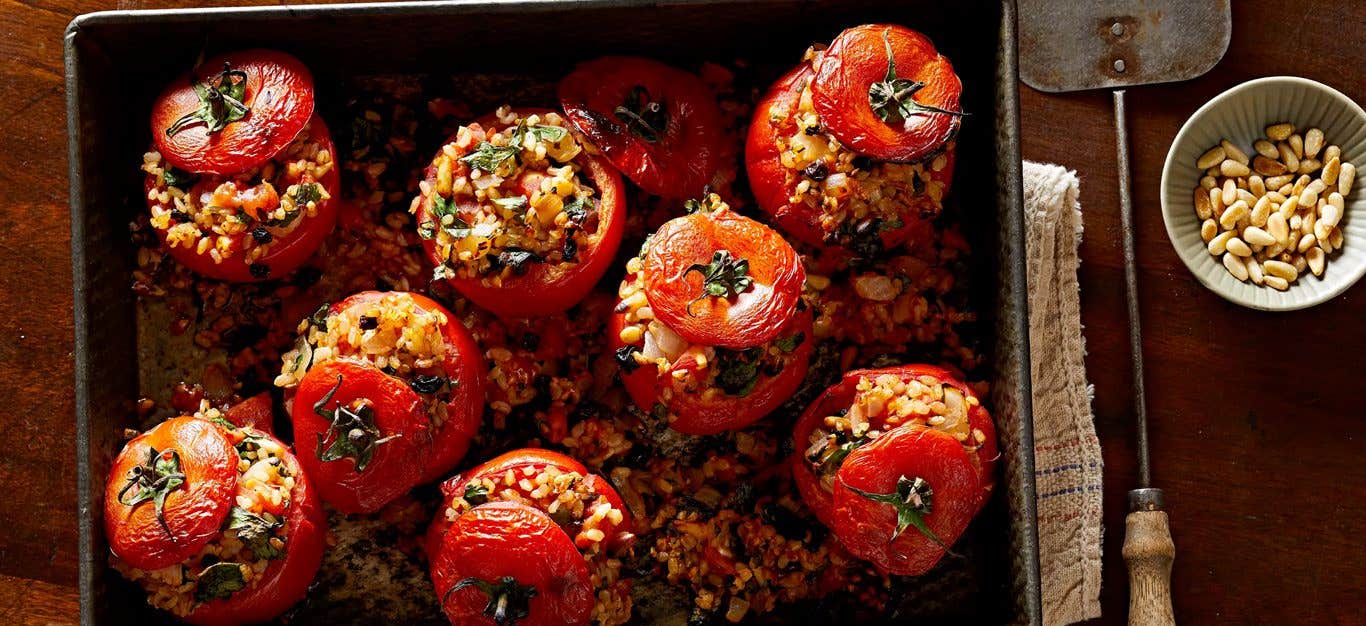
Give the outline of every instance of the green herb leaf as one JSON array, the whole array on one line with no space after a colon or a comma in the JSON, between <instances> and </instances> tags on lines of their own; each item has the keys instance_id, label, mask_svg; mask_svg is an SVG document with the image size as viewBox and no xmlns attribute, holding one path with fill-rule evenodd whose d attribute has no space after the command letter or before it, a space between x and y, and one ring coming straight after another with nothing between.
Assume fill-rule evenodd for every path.
<instances>
[{"instance_id":1,"label":"green herb leaf","mask_svg":"<svg viewBox=\"0 0 1366 626\"><path fill-rule=\"evenodd\" d=\"M930 113L937 113L963 117L964 112L952 111L929 105L919 103L914 98L914 94L925 87L925 83L896 77L895 62L887 31L883 31L883 37L888 63L887 73L883 81L873 83L869 88L869 103L874 113L883 121L889 124L901 123L915 115Z\"/></svg>"},{"instance_id":2,"label":"green herb leaf","mask_svg":"<svg viewBox=\"0 0 1366 626\"><path fill-rule=\"evenodd\" d=\"M534 262L539 263L544 261L539 255L529 251L513 248L509 248L499 253L497 258L499 266L511 268L515 275L523 275L528 269L527 264Z\"/></svg>"},{"instance_id":3,"label":"green herb leaf","mask_svg":"<svg viewBox=\"0 0 1366 626\"><path fill-rule=\"evenodd\" d=\"M694 264L684 273L684 277L695 271L703 275L703 293L691 302L688 307L690 311L693 304L708 297L723 297L727 298L737 296L752 286L754 280L748 274L748 260L734 258L728 250L717 250L709 265Z\"/></svg>"},{"instance_id":4,"label":"green herb leaf","mask_svg":"<svg viewBox=\"0 0 1366 626\"><path fill-rule=\"evenodd\" d=\"M548 125L538 125L527 127L522 123L519 127L519 131L523 130L528 136L532 137L533 141L542 142L557 143L565 137L569 132L563 127ZM520 146L522 142L517 140L515 144ZM514 134L514 138L518 138L518 135Z\"/></svg>"},{"instance_id":5,"label":"green herb leaf","mask_svg":"<svg viewBox=\"0 0 1366 626\"><path fill-rule=\"evenodd\" d=\"M326 408L343 384L343 377L338 374L338 382L313 407L314 412L331 422L327 433L318 433L315 454L320 461L327 462L348 458L353 460L356 472L363 472L372 459L375 449L382 444L402 436L398 433L385 438L375 423L374 408L368 402L360 402L331 409Z\"/></svg>"},{"instance_id":6,"label":"green herb leaf","mask_svg":"<svg viewBox=\"0 0 1366 626\"><path fill-rule=\"evenodd\" d=\"M191 173L169 165L162 171L162 180L167 186L176 187L185 190L194 184L198 177Z\"/></svg>"},{"instance_id":7,"label":"green herb leaf","mask_svg":"<svg viewBox=\"0 0 1366 626\"><path fill-rule=\"evenodd\" d=\"M729 395L743 397L748 395L757 383L760 374L758 360L762 353L762 348L753 348L738 351L721 348L715 348L717 373L716 385Z\"/></svg>"},{"instance_id":8,"label":"green herb leaf","mask_svg":"<svg viewBox=\"0 0 1366 626\"><path fill-rule=\"evenodd\" d=\"M223 70L208 82L192 82L194 90L200 102L199 108L183 116L166 129L167 136L173 136L185 128L201 122L208 127L208 133L221 131L227 124L243 119L251 111L242 101L245 94L247 76L244 71L231 69L230 63L225 62Z\"/></svg>"},{"instance_id":9,"label":"green herb leaf","mask_svg":"<svg viewBox=\"0 0 1366 626\"><path fill-rule=\"evenodd\" d=\"M228 529L237 531L237 537L250 547L255 558L273 560L284 556L283 550L276 550L270 543L274 531L282 526L283 522L269 523L263 517L256 515L242 508L234 506L230 512Z\"/></svg>"},{"instance_id":10,"label":"green herb leaf","mask_svg":"<svg viewBox=\"0 0 1366 626\"><path fill-rule=\"evenodd\" d=\"M684 202L684 209L687 214L693 214L704 211L706 209L700 200L694 199L689 199Z\"/></svg>"},{"instance_id":11,"label":"green herb leaf","mask_svg":"<svg viewBox=\"0 0 1366 626\"><path fill-rule=\"evenodd\" d=\"M472 506L477 506L488 502L489 498L489 490L481 484L471 483L466 486L462 497Z\"/></svg>"},{"instance_id":12,"label":"green herb leaf","mask_svg":"<svg viewBox=\"0 0 1366 626\"><path fill-rule=\"evenodd\" d=\"M439 195L432 195L432 211L440 228L453 238L458 240L469 236L472 231L472 227L459 216L455 203Z\"/></svg>"},{"instance_id":13,"label":"green herb leaf","mask_svg":"<svg viewBox=\"0 0 1366 626\"><path fill-rule=\"evenodd\" d=\"M235 593L245 588L246 584L239 564L230 562L218 562L206 568L198 574L195 595L196 601L203 602L229 598Z\"/></svg>"},{"instance_id":14,"label":"green herb leaf","mask_svg":"<svg viewBox=\"0 0 1366 626\"><path fill-rule=\"evenodd\" d=\"M799 332L795 334L775 341L775 346L786 353L791 353L802 344L805 338L803 332Z\"/></svg>"},{"instance_id":15,"label":"green herb leaf","mask_svg":"<svg viewBox=\"0 0 1366 626\"><path fill-rule=\"evenodd\" d=\"M490 173L497 173L510 161L516 158L521 152L520 144L516 144L504 146L496 146L486 141L481 141L474 151L464 156L460 160L473 168Z\"/></svg>"},{"instance_id":16,"label":"green herb leaf","mask_svg":"<svg viewBox=\"0 0 1366 626\"><path fill-rule=\"evenodd\" d=\"M586 221L589 212L594 210L595 206L591 198L575 196L564 203L563 208L569 221L582 224Z\"/></svg>"},{"instance_id":17,"label":"green herb leaf","mask_svg":"<svg viewBox=\"0 0 1366 626\"><path fill-rule=\"evenodd\" d=\"M121 489L117 497L119 502L128 506L135 506L149 500L153 502L156 518L169 537L175 538L164 516L164 503L168 494L183 485L186 477L182 472L178 453L173 449L160 452L149 446L148 457L143 464L131 468L125 478L127 482ZM135 487L137 491L128 498L128 493Z\"/></svg>"},{"instance_id":18,"label":"green herb leaf","mask_svg":"<svg viewBox=\"0 0 1366 626\"><path fill-rule=\"evenodd\" d=\"M502 198L494 199L493 203L501 208L513 212L520 220L525 221L525 214L529 206L529 201L527 197L523 196L513 196Z\"/></svg>"}]
</instances>

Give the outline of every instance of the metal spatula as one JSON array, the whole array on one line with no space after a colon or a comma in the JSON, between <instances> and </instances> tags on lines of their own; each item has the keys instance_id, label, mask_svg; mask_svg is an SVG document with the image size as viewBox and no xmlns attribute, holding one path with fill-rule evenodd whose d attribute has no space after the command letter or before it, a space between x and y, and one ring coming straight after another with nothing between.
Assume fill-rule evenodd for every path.
<instances>
[{"instance_id":1,"label":"metal spatula","mask_svg":"<svg viewBox=\"0 0 1366 626\"><path fill-rule=\"evenodd\" d=\"M1129 492L1123 553L1130 576L1129 625L1175 624L1169 584L1175 552L1161 490L1151 486L1138 297L1124 99L1125 87L1188 80L1208 72L1224 55L1231 37L1231 13L1229 0L1018 0L1021 77L1033 88L1052 93L1112 88L1117 146L1119 195L1133 375L1133 393L1139 472L1139 487Z\"/></svg>"}]
</instances>

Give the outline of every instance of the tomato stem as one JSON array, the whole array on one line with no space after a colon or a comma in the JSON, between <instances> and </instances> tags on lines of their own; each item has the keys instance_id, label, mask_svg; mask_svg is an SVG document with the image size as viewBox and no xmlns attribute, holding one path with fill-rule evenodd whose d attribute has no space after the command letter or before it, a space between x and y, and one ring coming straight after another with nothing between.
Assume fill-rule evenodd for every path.
<instances>
[{"instance_id":1,"label":"tomato stem","mask_svg":"<svg viewBox=\"0 0 1366 626\"><path fill-rule=\"evenodd\" d=\"M897 77L895 61L887 30L882 35L887 56L888 68L883 81L872 83L869 88L869 103L874 113L883 121L890 124L902 122L914 115L930 113L938 113L953 116L965 116L966 112L949 110L917 102L913 96L927 85L922 82Z\"/></svg>"},{"instance_id":2,"label":"tomato stem","mask_svg":"<svg viewBox=\"0 0 1366 626\"><path fill-rule=\"evenodd\" d=\"M191 84L201 103L196 110L186 114L174 122L166 131L167 136L173 136L185 128L198 123L207 124L209 133L219 132L228 124L243 119L250 112L250 108L242 102L245 97L247 75L245 71L232 69L230 63L225 60L223 70L206 82L198 82L191 76Z\"/></svg>"},{"instance_id":3,"label":"tomato stem","mask_svg":"<svg viewBox=\"0 0 1366 626\"><path fill-rule=\"evenodd\" d=\"M639 85L634 85L622 105L616 107L613 112L615 117L626 124L629 131L637 137L649 143L655 143L662 138L668 124L668 114L662 101L653 101L646 87Z\"/></svg>"},{"instance_id":4,"label":"tomato stem","mask_svg":"<svg viewBox=\"0 0 1366 626\"><path fill-rule=\"evenodd\" d=\"M338 375L337 382L313 407L314 413L330 420L328 431L317 435L318 440L315 454L319 460L325 462L352 457L357 472L362 472L372 459L375 448L382 444L402 436L398 433L384 438L375 423L375 411L370 401L363 398L354 401L345 406L339 406L334 409L325 409L342 385L343 376Z\"/></svg>"},{"instance_id":5,"label":"tomato stem","mask_svg":"<svg viewBox=\"0 0 1366 626\"><path fill-rule=\"evenodd\" d=\"M891 538L891 543L895 541L906 528L913 526L921 533L950 554L954 554L928 527L923 518L933 511L933 490L927 481L920 477L909 478L902 474L898 479L896 488L894 492L882 494L872 493L844 484L847 489L868 500L891 505L897 513L897 526Z\"/></svg>"},{"instance_id":6,"label":"tomato stem","mask_svg":"<svg viewBox=\"0 0 1366 626\"><path fill-rule=\"evenodd\" d=\"M474 587L486 595L488 600L482 614L491 618L500 626L515 626L518 620L525 619L530 611L529 601L537 595L537 588L527 585L521 585L511 576L504 576L495 583L472 577L462 579L448 590L442 600L443 605L455 591L469 587Z\"/></svg>"},{"instance_id":7,"label":"tomato stem","mask_svg":"<svg viewBox=\"0 0 1366 626\"><path fill-rule=\"evenodd\" d=\"M714 253L711 263L706 265L698 263L692 265L683 273L684 278L695 271L703 275L703 289L701 295L688 303L689 315L694 304L709 297L731 298L750 288L754 279L748 275L749 264L746 259L734 257L728 250L719 250Z\"/></svg>"},{"instance_id":8,"label":"tomato stem","mask_svg":"<svg viewBox=\"0 0 1366 626\"><path fill-rule=\"evenodd\" d=\"M126 483L119 492L117 496L119 502L130 507L149 500L154 502L155 513L158 521L172 541L176 540L164 516L164 503L168 494L183 485L186 476L181 470L180 456L173 448L160 452L150 446L147 459L143 464L131 468L126 475ZM125 500L125 496L136 485L139 490L129 499Z\"/></svg>"}]
</instances>

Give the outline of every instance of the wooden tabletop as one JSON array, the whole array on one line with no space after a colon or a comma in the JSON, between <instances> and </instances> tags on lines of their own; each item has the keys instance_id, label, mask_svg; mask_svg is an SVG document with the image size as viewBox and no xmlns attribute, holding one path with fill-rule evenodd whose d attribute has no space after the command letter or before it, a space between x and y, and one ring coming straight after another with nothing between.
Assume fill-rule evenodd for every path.
<instances>
[{"instance_id":1,"label":"wooden tabletop","mask_svg":"<svg viewBox=\"0 0 1366 626\"><path fill-rule=\"evenodd\" d=\"M1366 582L1366 482L1357 447L1366 430L1353 361L1366 351L1366 286L1307 311L1273 314L1238 308L1201 287L1170 248L1160 217L1157 186L1166 150L1183 121L1211 96L1250 78L1288 73L1320 80L1366 103L1366 74L1357 68L1355 47L1366 4L1245 0L1234 5L1234 37L1225 59L1205 77L1188 83L1134 89L1128 99L1154 479L1166 491L1177 549L1174 584L1176 614L1185 623L1347 623L1361 620L1360 590ZM71 297L61 34L76 14L98 10L189 6L181 0L0 0L0 99L7 107L0 119L0 257L11 270L1 273L0 388L11 401L0 403L0 429L8 446L0 458L0 521L0 624L74 622L77 575ZM1110 94L1046 95L1021 85L1024 158L1065 164L1081 174L1085 233L1081 281L1089 376L1096 386L1095 411L1105 457L1104 623L1123 623L1127 591L1122 558L1124 498L1136 479Z\"/></svg>"}]
</instances>

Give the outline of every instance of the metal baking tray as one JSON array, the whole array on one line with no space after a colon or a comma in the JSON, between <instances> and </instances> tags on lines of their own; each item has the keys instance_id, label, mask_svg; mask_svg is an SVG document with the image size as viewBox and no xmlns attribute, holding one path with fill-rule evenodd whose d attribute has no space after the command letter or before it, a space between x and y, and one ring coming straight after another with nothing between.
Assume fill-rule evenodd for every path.
<instances>
[{"instance_id":1,"label":"metal baking tray","mask_svg":"<svg viewBox=\"0 0 1366 626\"><path fill-rule=\"evenodd\" d=\"M314 72L323 98L352 76L383 73L534 72L552 81L578 61L607 53L639 54L682 64L743 58L775 76L796 62L809 43L830 40L841 28L868 22L902 23L927 33L952 60L964 83L964 107L973 113L959 139L959 165L952 194L972 225L965 230L973 245L973 279L993 376L991 406L998 421L1004 468L999 494L973 524L965 540L973 542L966 581L930 617L984 622L1041 623L1031 424L1014 2L977 0L944 3L918 0L812 2L806 0L493 0L486 2L439 2L100 12L77 17L65 34L75 332L81 622L85 625L164 622L108 566L100 516L104 480L124 428L134 425L140 366L136 297L130 288L135 261L127 224L143 208L138 164L147 144L145 120L153 96L200 53L256 46L280 48L299 56ZM507 33L563 32L573 36L574 49L557 48L553 53L508 43ZM337 613L331 610L294 612L291 623L405 621L391 615ZM809 621L810 614L790 612L797 621ZM927 617L910 612L896 621Z\"/></svg>"}]
</instances>

